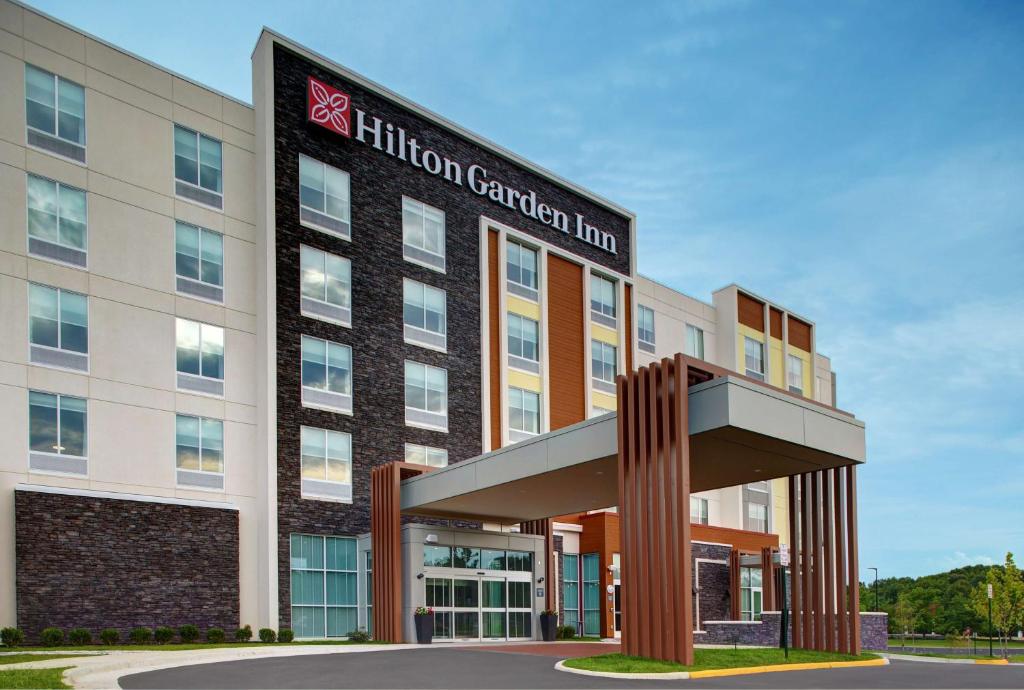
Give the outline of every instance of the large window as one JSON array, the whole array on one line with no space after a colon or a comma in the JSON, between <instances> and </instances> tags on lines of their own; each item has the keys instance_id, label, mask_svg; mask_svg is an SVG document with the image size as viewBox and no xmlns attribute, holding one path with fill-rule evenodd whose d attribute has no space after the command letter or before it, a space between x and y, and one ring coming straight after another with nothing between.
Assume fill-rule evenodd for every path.
<instances>
[{"instance_id":1,"label":"large window","mask_svg":"<svg viewBox=\"0 0 1024 690\"><path fill-rule=\"evenodd\" d=\"M302 401L304 406L325 408L334 411L352 413L352 352L350 346L304 335L301 340L301 358Z\"/></svg>"},{"instance_id":2,"label":"large window","mask_svg":"<svg viewBox=\"0 0 1024 690\"><path fill-rule=\"evenodd\" d=\"M416 444L406 443L404 456L405 462L433 467L444 467L448 465L448 451L445 449L437 448Z\"/></svg>"},{"instance_id":3,"label":"large window","mask_svg":"<svg viewBox=\"0 0 1024 690\"><path fill-rule=\"evenodd\" d=\"M788 362L787 371L788 387L791 392L803 395L803 373L804 361L799 357L791 354L787 356Z\"/></svg>"},{"instance_id":4,"label":"large window","mask_svg":"<svg viewBox=\"0 0 1024 690\"><path fill-rule=\"evenodd\" d=\"M85 162L86 127L85 122L85 99L84 88L78 84L32 65L26 64L25 79L26 115L28 130L28 143L80 162Z\"/></svg>"},{"instance_id":5,"label":"large window","mask_svg":"<svg viewBox=\"0 0 1024 690\"><path fill-rule=\"evenodd\" d=\"M637 323L639 348L651 353L655 352L655 323L654 312L652 309L642 305L638 305Z\"/></svg>"},{"instance_id":6,"label":"large window","mask_svg":"<svg viewBox=\"0 0 1024 690\"><path fill-rule=\"evenodd\" d=\"M59 261L80 267L87 266L87 207L85 191L45 178L30 174L27 177L27 210L29 253L42 258Z\"/></svg>"},{"instance_id":7,"label":"large window","mask_svg":"<svg viewBox=\"0 0 1024 690\"><path fill-rule=\"evenodd\" d=\"M305 155L299 155L300 202L300 221L322 231L347 239L351 238L350 179L349 174Z\"/></svg>"},{"instance_id":8,"label":"large window","mask_svg":"<svg viewBox=\"0 0 1024 690\"><path fill-rule=\"evenodd\" d=\"M291 588L291 626L297 638L330 638L345 637L358 629L358 577L356 540L351 538L297 534L290 534Z\"/></svg>"},{"instance_id":9,"label":"large window","mask_svg":"<svg viewBox=\"0 0 1024 690\"><path fill-rule=\"evenodd\" d=\"M507 278L509 292L528 299L537 300L538 296L538 263L536 250L524 246L516 242L509 241L506 248L507 256L506 266Z\"/></svg>"},{"instance_id":10,"label":"large window","mask_svg":"<svg viewBox=\"0 0 1024 690\"><path fill-rule=\"evenodd\" d=\"M301 311L304 315L346 326L351 325L351 267L349 259L310 247L301 244L300 253Z\"/></svg>"},{"instance_id":11,"label":"large window","mask_svg":"<svg viewBox=\"0 0 1024 690\"><path fill-rule=\"evenodd\" d=\"M446 337L446 291L406 278L403 283L403 305L404 341L430 348L445 351L447 342Z\"/></svg>"},{"instance_id":12,"label":"large window","mask_svg":"<svg viewBox=\"0 0 1024 690\"><path fill-rule=\"evenodd\" d=\"M744 336L745 363L745 374L750 377L764 381L764 345L754 339Z\"/></svg>"},{"instance_id":13,"label":"large window","mask_svg":"<svg viewBox=\"0 0 1024 690\"><path fill-rule=\"evenodd\" d=\"M617 347L597 340L592 340L592 372L595 388L607 392L614 392L614 385L617 369Z\"/></svg>"},{"instance_id":14,"label":"large window","mask_svg":"<svg viewBox=\"0 0 1024 690\"><path fill-rule=\"evenodd\" d=\"M587 635L601 635L600 622L600 611L602 596L600 585L600 577L599 554L592 553L582 555L583 620L583 633Z\"/></svg>"},{"instance_id":15,"label":"large window","mask_svg":"<svg viewBox=\"0 0 1024 690\"><path fill-rule=\"evenodd\" d=\"M740 567L741 589L741 619L748 621L757 621L761 620L762 609L763 605L762 574L761 568L753 567Z\"/></svg>"},{"instance_id":16,"label":"large window","mask_svg":"<svg viewBox=\"0 0 1024 690\"><path fill-rule=\"evenodd\" d=\"M175 235L176 240L175 263L177 280L176 285L178 291L194 296L219 302L223 301L224 267L223 236L218 232L177 221Z\"/></svg>"},{"instance_id":17,"label":"large window","mask_svg":"<svg viewBox=\"0 0 1024 690\"><path fill-rule=\"evenodd\" d=\"M49 472L83 475L87 475L87 402L83 398L33 391L29 391L29 466L32 471Z\"/></svg>"},{"instance_id":18,"label":"large window","mask_svg":"<svg viewBox=\"0 0 1024 690\"><path fill-rule=\"evenodd\" d=\"M747 504L747 520L746 529L752 531L764 533L768 533L768 512L769 506L764 504L749 502Z\"/></svg>"},{"instance_id":19,"label":"large window","mask_svg":"<svg viewBox=\"0 0 1024 690\"><path fill-rule=\"evenodd\" d=\"M616 283L601 276L592 274L590 285L591 315L595 321L611 326L615 326L616 310Z\"/></svg>"},{"instance_id":20,"label":"large window","mask_svg":"<svg viewBox=\"0 0 1024 690\"><path fill-rule=\"evenodd\" d=\"M178 414L176 418L176 454L177 484L185 486L212 489L224 489L224 467L223 424L221 420Z\"/></svg>"},{"instance_id":21,"label":"large window","mask_svg":"<svg viewBox=\"0 0 1024 690\"><path fill-rule=\"evenodd\" d=\"M563 566L563 587L564 609L563 624L575 628L578 636L581 632L580 601L579 554L564 553L562 558Z\"/></svg>"},{"instance_id":22,"label":"large window","mask_svg":"<svg viewBox=\"0 0 1024 690\"><path fill-rule=\"evenodd\" d=\"M219 395L223 395L224 363L224 330L219 327L178 318L176 322L176 338L177 384L179 388L197 392Z\"/></svg>"},{"instance_id":23,"label":"large window","mask_svg":"<svg viewBox=\"0 0 1024 690\"><path fill-rule=\"evenodd\" d=\"M539 373L539 327L538 322L532 319L515 314L508 313L508 345L509 365L535 373Z\"/></svg>"},{"instance_id":24,"label":"large window","mask_svg":"<svg viewBox=\"0 0 1024 690\"><path fill-rule=\"evenodd\" d=\"M43 285L29 284L29 322L30 360L34 363L83 371L88 370L88 304L86 295Z\"/></svg>"},{"instance_id":25,"label":"large window","mask_svg":"<svg viewBox=\"0 0 1024 690\"><path fill-rule=\"evenodd\" d=\"M176 194L218 208L222 208L222 142L177 124L174 127L174 158L176 185Z\"/></svg>"},{"instance_id":26,"label":"large window","mask_svg":"<svg viewBox=\"0 0 1024 690\"><path fill-rule=\"evenodd\" d=\"M405 389L406 425L421 427L444 431L448 430L447 401L447 370L407 360L405 364Z\"/></svg>"},{"instance_id":27,"label":"large window","mask_svg":"<svg viewBox=\"0 0 1024 690\"><path fill-rule=\"evenodd\" d=\"M407 197L402 198L404 258L442 272L445 270L445 216L442 211Z\"/></svg>"},{"instance_id":28,"label":"large window","mask_svg":"<svg viewBox=\"0 0 1024 690\"><path fill-rule=\"evenodd\" d=\"M686 324L686 354L700 359L704 359L704 333L702 329L689 324Z\"/></svg>"},{"instance_id":29,"label":"large window","mask_svg":"<svg viewBox=\"0 0 1024 690\"><path fill-rule=\"evenodd\" d=\"M365 551L365 578L364 583L365 591L366 613L366 624L365 628L368 633L372 635L372 630L373 618L372 614L373 604L372 551Z\"/></svg>"},{"instance_id":30,"label":"large window","mask_svg":"<svg viewBox=\"0 0 1024 690\"><path fill-rule=\"evenodd\" d=\"M709 503L707 498L691 496L690 501L690 517L692 523L705 525L709 524Z\"/></svg>"},{"instance_id":31,"label":"large window","mask_svg":"<svg viewBox=\"0 0 1024 690\"><path fill-rule=\"evenodd\" d=\"M351 502L352 457L351 436L347 433L303 426L301 430L301 492L303 497Z\"/></svg>"},{"instance_id":32,"label":"large window","mask_svg":"<svg viewBox=\"0 0 1024 690\"><path fill-rule=\"evenodd\" d=\"M510 437L512 441L520 440L524 437L536 435L540 432L540 397L538 393L515 387L509 387L509 421Z\"/></svg>"}]
</instances>

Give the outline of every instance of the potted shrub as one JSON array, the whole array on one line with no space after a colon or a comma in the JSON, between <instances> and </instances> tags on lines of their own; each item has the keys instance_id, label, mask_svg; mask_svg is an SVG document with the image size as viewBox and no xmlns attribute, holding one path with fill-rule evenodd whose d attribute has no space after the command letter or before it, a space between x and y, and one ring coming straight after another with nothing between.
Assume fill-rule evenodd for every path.
<instances>
[{"instance_id":1,"label":"potted shrub","mask_svg":"<svg viewBox=\"0 0 1024 690\"><path fill-rule=\"evenodd\" d=\"M431 644L432 642L434 619L433 609L428 607L417 607L414 614L417 642L420 644Z\"/></svg>"},{"instance_id":2,"label":"potted shrub","mask_svg":"<svg viewBox=\"0 0 1024 690\"><path fill-rule=\"evenodd\" d=\"M549 642L556 640L558 613L549 609L544 609L540 615L540 628L543 641Z\"/></svg>"}]
</instances>

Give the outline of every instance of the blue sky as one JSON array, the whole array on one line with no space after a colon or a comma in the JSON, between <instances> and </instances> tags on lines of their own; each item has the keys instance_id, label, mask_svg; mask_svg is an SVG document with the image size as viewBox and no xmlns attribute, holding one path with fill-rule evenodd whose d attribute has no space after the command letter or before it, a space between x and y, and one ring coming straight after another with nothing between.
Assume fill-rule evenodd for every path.
<instances>
[{"instance_id":1,"label":"blue sky","mask_svg":"<svg viewBox=\"0 0 1024 690\"><path fill-rule=\"evenodd\" d=\"M869 465L860 472L861 566L879 566L881 576L927 574L970 563L999 562L1007 549L1024 556L1024 145L1024 2L705 2L638 3L450 2L139 2L40 0L36 6L135 53L242 99L250 100L250 53L263 23L533 160L637 212L640 272L701 299L734 281L817 321L819 350L831 356L838 375L839 404L868 422Z\"/></svg>"}]
</instances>

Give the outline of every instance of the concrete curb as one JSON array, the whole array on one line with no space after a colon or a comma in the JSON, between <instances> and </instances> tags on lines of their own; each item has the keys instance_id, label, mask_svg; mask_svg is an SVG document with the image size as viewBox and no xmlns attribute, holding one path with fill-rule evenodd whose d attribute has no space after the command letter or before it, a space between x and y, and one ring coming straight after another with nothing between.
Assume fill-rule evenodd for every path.
<instances>
[{"instance_id":1,"label":"concrete curb","mask_svg":"<svg viewBox=\"0 0 1024 690\"><path fill-rule=\"evenodd\" d=\"M882 653L885 658L911 662L926 663L960 664L963 665L993 665L998 666L1009 665L1008 660L1003 658L993 659L984 659L966 658L962 659L899 654Z\"/></svg>"},{"instance_id":2,"label":"concrete curb","mask_svg":"<svg viewBox=\"0 0 1024 690\"><path fill-rule=\"evenodd\" d=\"M860 661L802 663L720 669L686 672L646 673L627 673L594 671L572 668L565 665L563 660L556 663L554 668L560 671L589 676L622 679L649 680L672 680L710 678L807 670L817 670L884 666L890 664L887 658Z\"/></svg>"}]
</instances>

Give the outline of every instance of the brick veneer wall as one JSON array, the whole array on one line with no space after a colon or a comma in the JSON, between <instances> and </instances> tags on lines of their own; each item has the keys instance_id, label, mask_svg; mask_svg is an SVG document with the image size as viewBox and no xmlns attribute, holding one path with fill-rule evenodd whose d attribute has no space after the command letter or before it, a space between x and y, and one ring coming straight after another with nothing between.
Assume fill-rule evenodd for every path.
<instances>
[{"instance_id":1,"label":"brick veneer wall","mask_svg":"<svg viewBox=\"0 0 1024 690\"><path fill-rule=\"evenodd\" d=\"M763 612L761 622L707 621L703 625L704 630L695 634L695 642L703 644L733 644L777 647L780 643L781 619L781 612ZM876 650L887 650L887 613L862 612L860 616L861 624L861 643L863 651Z\"/></svg>"},{"instance_id":2,"label":"brick veneer wall","mask_svg":"<svg viewBox=\"0 0 1024 690\"><path fill-rule=\"evenodd\" d=\"M728 559L732 548L723 545L692 542L691 550L695 573L699 573L694 579L694 588L700 587L694 594L694 607L695 623L701 628L704 620L727 620L730 616L730 596ZM697 562L697 559L708 559L725 562L721 563ZM699 597L699 609L696 603Z\"/></svg>"},{"instance_id":3,"label":"brick veneer wall","mask_svg":"<svg viewBox=\"0 0 1024 690\"><path fill-rule=\"evenodd\" d=\"M125 638L132 627L195 624L202 630L218 626L230 631L239 625L239 581L238 514L236 510L17 490L15 499L17 623L33 642L44 627L85 627L97 635L102 628L117 628Z\"/></svg>"}]
</instances>

